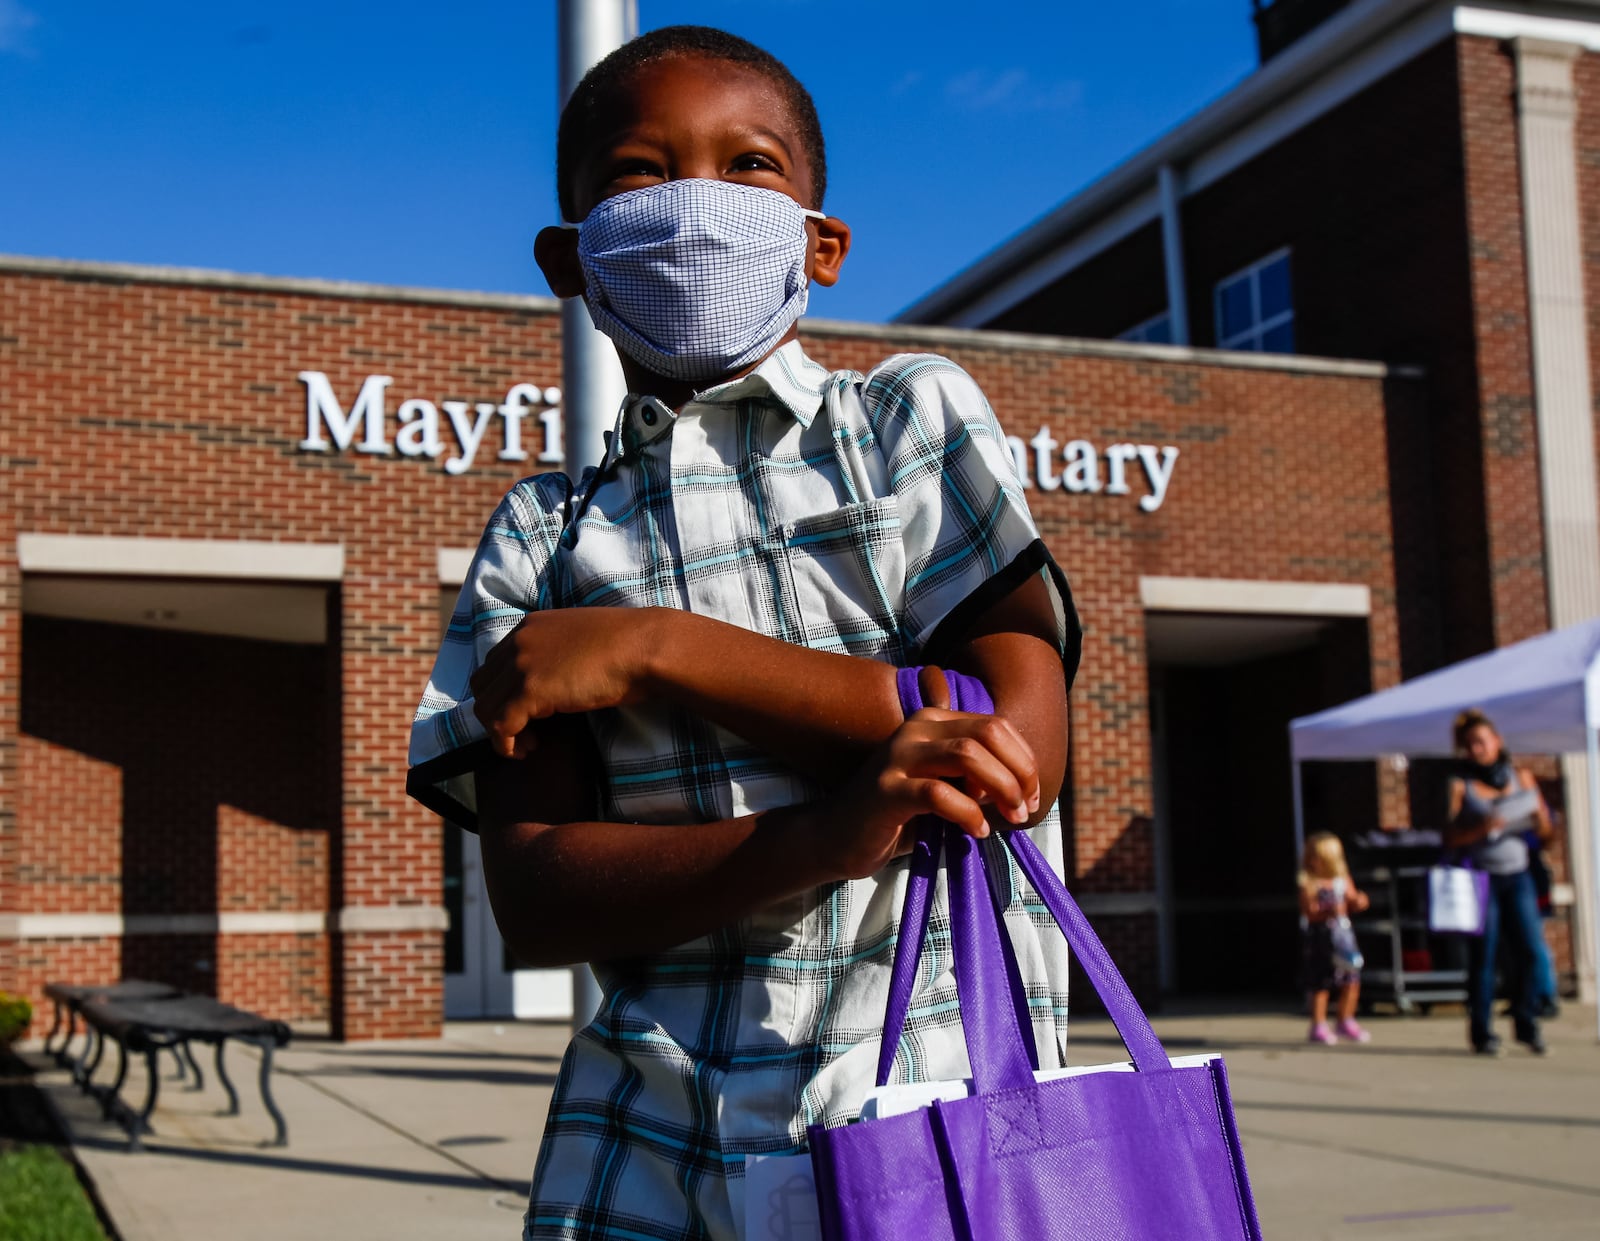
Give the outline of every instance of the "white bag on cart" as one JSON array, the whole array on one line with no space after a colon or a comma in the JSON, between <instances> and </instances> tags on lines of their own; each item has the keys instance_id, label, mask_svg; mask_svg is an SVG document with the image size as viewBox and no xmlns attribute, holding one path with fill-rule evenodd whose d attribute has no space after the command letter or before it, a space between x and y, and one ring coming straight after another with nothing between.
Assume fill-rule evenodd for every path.
<instances>
[{"instance_id":1,"label":"white bag on cart","mask_svg":"<svg viewBox=\"0 0 1600 1241\"><path fill-rule=\"evenodd\" d=\"M1487 872L1463 866L1439 865L1428 870L1428 925L1431 932L1470 935L1483 935L1489 883Z\"/></svg>"}]
</instances>

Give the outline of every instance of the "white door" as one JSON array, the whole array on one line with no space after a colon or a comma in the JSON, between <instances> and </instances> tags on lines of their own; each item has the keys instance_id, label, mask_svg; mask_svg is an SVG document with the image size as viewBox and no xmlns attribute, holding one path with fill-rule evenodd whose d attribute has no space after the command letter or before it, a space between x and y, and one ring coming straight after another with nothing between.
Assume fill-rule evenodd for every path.
<instances>
[{"instance_id":1,"label":"white door","mask_svg":"<svg viewBox=\"0 0 1600 1241\"><path fill-rule=\"evenodd\" d=\"M572 973L566 969L515 969L496 926L484 882L478 836L447 824L443 829L445 836L444 865L445 902L452 921L446 944L445 1014L448 1019L496 1018L570 1018L572 1011Z\"/></svg>"}]
</instances>

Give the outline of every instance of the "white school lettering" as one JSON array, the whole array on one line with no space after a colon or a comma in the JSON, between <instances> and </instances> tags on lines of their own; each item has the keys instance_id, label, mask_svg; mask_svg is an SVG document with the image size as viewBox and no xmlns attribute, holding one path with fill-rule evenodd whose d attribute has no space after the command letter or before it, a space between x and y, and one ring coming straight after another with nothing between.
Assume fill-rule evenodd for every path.
<instances>
[{"instance_id":1,"label":"white school lettering","mask_svg":"<svg viewBox=\"0 0 1600 1241\"><path fill-rule=\"evenodd\" d=\"M1069 493L1094 493L1101 490L1098 465L1098 453L1093 444L1085 440L1077 439L1069 442L1062 451L1066 469L1063 475L1064 484Z\"/></svg>"},{"instance_id":2,"label":"white school lettering","mask_svg":"<svg viewBox=\"0 0 1600 1241\"><path fill-rule=\"evenodd\" d=\"M1028 458L1028 445L1020 436L1008 435L1005 439L1013 459L1014 470L1023 488L1030 488L1034 486Z\"/></svg>"},{"instance_id":3,"label":"white school lettering","mask_svg":"<svg viewBox=\"0 0 1600 1241\"><path fill-rule=\"evenodd\" d=\"M540 403L541 393L534 385L526 383L515 384L507 393L504 401L496 410L504 421L503 445L498 455L499 460L526 460L529 454L521 447L521 423L527 412L527 406Z\"/></svg>"},{"instance_id":4,"label":"white school lettering","mask_svg":"<svg viewBox=\"0 0 1600 1241\"><path fill-rule=\"evenodd\" d=\"M523 436L528 413L537 410L542 445L536 459L541 465L561 464L564 458L560 388L521 382L511 385L502 401L434 400L416 395L399 402L391 445L386 395L394 380L390 375L367 375L347 412L337 397L327 374L307 369L296 376L305 389L305 434L297 447L306 452L355 451L375 455L396 455L410 459L440 459L444 472L457 477L470 469L497 418L501 427L498 461L526 461L530 455ZM455 451L447 455L441 407L455 438Z\"/></svg>"},{"instance_id":5,"label":"white school lettering","mask_svg":"<svg viewBox=\"0 0 1600 1241\"><path fill-rule=\"evenodd\" d=\"M1042 426L1029 440L1015 434L1004 437L1020 484L1024 489L1061 490L1076 495L1126 496L1134 493L1129 465L1137 460L1149 489L1137 499L1141 512L1154 513L1162 507L1170 487L1180 451L1175 445L1115 443L1101 449L1088 439L1070 439L1062 446L1049 426Z\"/></svg>"},{"instance_id":6,"label":"white school lettering","mask_svg":"<svg viewBox=\"0 0 1600 1241\"><path fill-rule=\"evenodd\" d=\"M544 390L544 399L549 407L542 411L539 417L544 436L545 446L537 458L540 463L560 463L564 461L563 421L561 404L562 392L560 388L550 387Z\"/></svg>"},{"instance_id":7,"label":"white school lettering","mask_svg":"<svg viewBox=\"0 0 1600 1241\"><path fill-rule=\"evenodd\" d=\"M365 379L347 417L335 396L326 375L318 371L301 371L297 377L306 387L306 436L298 445L304 451L329 451L329 444L322 434L324 424L332 437L333 444L340 452L350 449L358 424L364 429L357 451L373 454L389 454L391 450L386 439L384 404L386 390L393 381L390 375L370 375Z\"/></svg>"},{"instance_id":8,"label":"white school lettering","mask_svg":"<svg viewBox=\"0 0 1600 1241\"><path fill-rule=\"evenodd\" d=\"M1052 461L1057 442L1050 434L1048 428L1042 426L1038 433L1030 442L1034 452L1035 466L1038 486L1045 491L1054 491L1061 487L1061 478L1052 472Z\"/></svg>"},{"instance_id":9,"label":"white school lettering","mask_svg":"<svg viewBox=\"0 0 1600 1241\"><path fill-rule=\"evenodd\" d=\"M1165 496L1179 452L1176 446L1168 446L1158 449L1155 445L1141 444L1138 448L1138 454L1151 488L1151 494L1140 498L1139 507L1146 512L1153 512L1160 508Z\"/></svg>"},{"instance_id":10,"label":"white school lettering","mask_svg":"<svg viewBox=\"0 0 1600 1241\"><path fill-rule=\"evenodd\" d=\"M489 420L496 412L497 406L491 402L477 403L476 408L477 417L475 422L469 421L467 415L470 403L462 401L443 401L441 405L449 419L461 448L460 454L447 459L444 465L445 471L453 475L464 473L470 466L487 427Z\"/></svg>"},{"instance_id":11,"label":"white school lettering","mask_svg":"<svg viewBox=\"0 0 1600 1241\"><path fill-rule=\"evenodd\" d=\"M1108 477L1106 493L1112 495L1129 495L1130 489L1126 481L1126 463L1137 456L1137 450L1134 445L1126 443L1110 445L1105 452Z\"/></svg>"},{"instance_id":12,"label":"white school lettering","mask_svg":"<svg viewBox=\"0 0 1600 1241\"><path fill-rule=\"evenodd\" d=\"M431 459L439 456L443 449L439 434L439 412L433 402L413 397L403 402L397 411L400 424L396 439L396 446L401 455L411 457L423 456Z\"/></svg>"},{"instance_id":13,"label":"white school lettering","mask_svg":"<svg viewBox=\"0 0 1600 1241\"><path fill-rule=\"evenodd\" d=\"M496 422L501 427L497 461L526 462L531 454L525 437L530 413L536 413L542 443L535 458L539 465L560 465L564 460L562 388L521 381L510 386L500 402L410 396L397 405L393 444L388 438L387 395L394 378L386 374L365 376L347 413L325 372L306 370L296 376L305 389L305 436L297 445L304 452L347 451L441 461L443 472L456 477L470 470ZM1137 461L1147 488L1137 501L1140 511L1153 514L1165 504L1181 450L1173 445L1114 443L1102 449L1082 438L1059 442L1052 428L1045 424L1029 439L1012 433L1004 437L1021 487L1080 495L1131 496L1129 463ZM453 453L443 433L447 421L454 438Z\"/></svg>"}]
</instances>

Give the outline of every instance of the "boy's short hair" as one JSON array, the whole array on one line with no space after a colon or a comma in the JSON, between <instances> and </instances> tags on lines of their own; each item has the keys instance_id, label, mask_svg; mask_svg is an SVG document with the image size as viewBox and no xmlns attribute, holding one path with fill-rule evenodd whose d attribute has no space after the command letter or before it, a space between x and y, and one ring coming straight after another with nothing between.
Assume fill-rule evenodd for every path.
<instances>
[{"instance_id":1,"label":"boy's short hair","mask_svg":"<svg viewBox=\"0 0 1600 1241\"><path fill-rule=\"evenodd\" d=\"M557 184L559 204L564 220L575 220L573 193L577 166L590 145L595 118L603 98L646 66L675 56L696 56L747 66L768 78L783 95L799 129L813 187L812 209L820 209L827 184L824 138L814 103L808 91L781 61L756 45L719 29L692 25L674 25L647 32L616 49L592 67L575 88L560 117L557 141Z\"/></svg>"}]
</instances>

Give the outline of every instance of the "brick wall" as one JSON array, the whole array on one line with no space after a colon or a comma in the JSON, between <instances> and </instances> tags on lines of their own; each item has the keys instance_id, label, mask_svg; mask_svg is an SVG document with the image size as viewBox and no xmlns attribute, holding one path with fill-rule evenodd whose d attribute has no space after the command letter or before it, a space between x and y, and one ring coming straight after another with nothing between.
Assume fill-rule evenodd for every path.
<instances>
[{"instance_id":1,"label":"brick wall","mask_svg":"<svg viewBox=\"0 0 1600 1241\"><path fill-rule=\"evenodd\" d=\"M1461 126L1465 155L1484 496L1495 645L1506 645L1549 629L1543 554L1543 539L1515 101L1515 66L1508 47L1492 39L1464 38L1457 40L1461 86Z\"/></svg>"},{"instance_id":2,"label":"brick wall","mask_svg":"<svg viewBox=\"0 0 1600 1241\"><path fill-rule=\"evenodd\" d=\"M306 401L298 370L323 370L346 410L368 374L389 374L389 435L400 400L499 402L513 382L558 383L558 317L541 306L316 295L294 286L216 287L137 278L76 278L0 270L0 361L10 421L6 539L0 565L0 761L0 873L6 911L143 915L308 913L441 904L439 824L403 795L407 724L436 649L439 620L436 548L471 546L502 491L533 464L497 461L491 434L471 470L453 478L432 462L392 456L301 452ZM1072 580L1088 637L1073 710L1071 823L1074 881L1081 891L1134 895L1154 888L1144 620L1137 582L1144 575L1364 583L1374 592L1366 682L1392 684L1400 669L1385 427L1407 400L1373 377L1087 354L1056 345L818 328L807 343L825 363L866 368L894 349L935 347L969 366L1015 434L1177 446L1172 489L1157 513L1141 512L1137 462L1129 496L1030 493L1041 527ZM18 616L14 532L341 543L345 557L326 648ZM441 1020L442 945L437 931L345 930L0 941L0 982L37 995L44 979L146 972L298 1019L324 1016L341 1037L428 1034ZM1155 978L1155 918L1133 913L1103 920L1114 950L1147 995ZM19 652L26 689L19 722L14 704ZM542 447L536 418L528 418L526 448Z\"/></svg>"},{"instance_id":3,"label":"brick wall","mask_svg":"<svg viewBox=\"0 0 1600 1241\"><path fill-rule=\"evenodd\" d=\"M440 905L438 821L403 795L408 720L438 644L437 548L472 546L499 495L531 464L497 461L491 435L470 472L452 478L435 461L298 450L307 428L300 369L323 370L347 410L368 374L390 374L389 435L400 399L499 401L514 381L559 385L558 318L543 305L481 307L317 296L285 287L235 288L122 279L80 279L0 272L0 369L7 408L5 536L0 555L0 889L6 911L242 912ZM211 672L216 709L181 734L197 746L192 774L178 776L183 756L170 755L146 788L129 787L139 773L96 732L90 686L75 687L77 718L17 725L18 655L27 648L31 677L72 677L79 656L46 653L62 628L45 626L22 642L15 532L263 540L344 545L330 658L306 657L292 671L253 658ZM345 961L331 960L327 935L290 935L273 945L259 936L132 936L118 945L23 941L15 976L28 991L50 976L87 977L79 962L92 959L101 978L137 967L300 1017L316 1010L347 1038L436 1031L441 1015L438 932L350 931L337 940ZM88 644L112 663L180 683L207 640L118 630L119 650ZM303 716L288 730L222 714L263 687L240 673L285 687L310 680ZM79 880L56 886L35 867L64 841L101 855ZM402 986L329 987L343 977L422 978ZM70 710L40 684L27 698L29 712ZM278 763L271 738L294 735L309 752ZM536 417L525 423L526 448L542 448ZM176 816L160 840L151 824L164 811ZM160 717L161 694L138 703ZM141 648L157 640L178 643L177 651ZM118 745L149 728L134 720ZM55 803L56 788L72 789L70 805Z\"/></svg>"}]
</instances>

